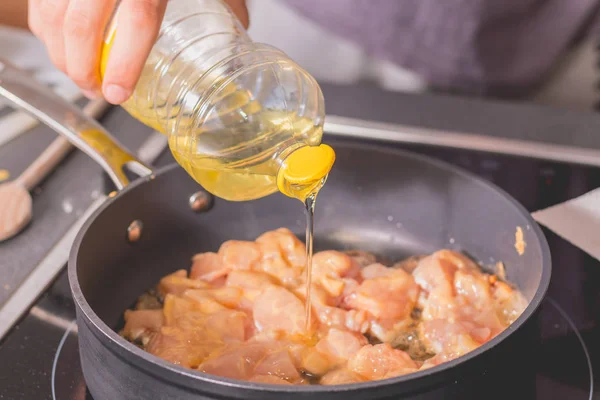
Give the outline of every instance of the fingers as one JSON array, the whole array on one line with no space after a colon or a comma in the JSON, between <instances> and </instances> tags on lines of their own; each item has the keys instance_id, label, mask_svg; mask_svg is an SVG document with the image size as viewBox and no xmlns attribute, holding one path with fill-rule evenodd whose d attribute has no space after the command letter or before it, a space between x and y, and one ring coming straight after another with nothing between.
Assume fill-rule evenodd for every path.
<instances>
[{"instance_id":1,"label":"fingers","mask_svg":"<svg viewBox=\"0 0 600 400\"><path fill-rule=\"evenodd\" d=\"M32 11L36 14L33 15L34 24L40 24L41 26L36 26L35 30L40 32L42 40L47 48L49 56L57 68L66 73L65 53L63 33L63 23L69 0L40 0L38 9Z\"/></svg>"},{"instance_id":2,"label":"fingers","mask_svg":"<svg viewBox=\"0 0 600 400\"><path fill-rule=\"evenodd\" d=\"M104 33L104 29L112 12L116 0L71 0L66 10L63 27L65 56L65 71L72 80L85 92L88 97L93 97L101 92L101 84L98 69L100 48Z\"/></svg>"},{"instance_id":3,"label":"fingers","mask_svg":"<svg viewBox=\"0 0 600 400\"><path fill-rule=\"evenodd\" d=\"M43 31L42 30L43 24L41 20L41 15L40 11L42 0L28 0L28 22L29 28L33 34L41 40Z\"/></svg>"},{"instance_id":4,"label":"fingers","mask_svg":"<svg viewBox=\"0 0 600 400\"><path fill-rule=\"evenodd\" d=\"M248 10L246 4L246 0L225 0L225 3L227 3L238 18L244 27L244 28L248 29L249 25L249 17Z\"/></svg>"},{"instance_id":5,"label":"fingers","mask_svg":"<svg viewBox=\"0 0 600 400\"><path fill-rule=\"evenodd\" d=\"M117 28L114 41L109 56L106 71L102 85L102 89L105 99L112 104L119 104L127 100L131 95L158 34L161 22L165 11L167 0L122 0L117 17Z\"/></svg>"},{"instance_id":6,"label":"fingers","mask_svg":"<svg viewBox=\"0 0 600 400\"><path fill-rule=\"evenodd\" d=\"M32 32L43 41L54 64L71 78L84 92L90 98L101 91L107 101L114 104L121 104L131 96L145 63L157 37L168 0L122 0L116 17L118 26L110 53L103 82L98 75L100 49L106 25L117 0L29 0L28 22ZM248 27L248 12L244 0L226 0L244 26Z\"/></svg>"}]
</instances>

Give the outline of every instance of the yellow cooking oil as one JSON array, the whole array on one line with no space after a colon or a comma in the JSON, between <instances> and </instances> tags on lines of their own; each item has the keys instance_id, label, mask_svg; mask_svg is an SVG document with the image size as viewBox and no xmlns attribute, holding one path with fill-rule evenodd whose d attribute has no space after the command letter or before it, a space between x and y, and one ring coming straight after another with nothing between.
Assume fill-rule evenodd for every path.
<instances>
[{"instance_id":1,"label":"yellow cooking oil","mask_svg":"<svg viewBox=\"0 0 600 400\"><path fill-rule=\"evenodd\" d=\"M305 309L306 332L311 333L311 309L312 263L313 248L314 216L316 198L320 190L324 185L335 160L335 153L330 146L324 144L314 147L305 146L294 151L285 159L277 177L277 186L282 193L300 200L304 203L306 219L306 257L307 261L305 277L306 287Z\"/></svg>"},{"instance_id":2,"label":"yellow cooking oil","mask_svg":"<svg viewBox=\"0 0 600 400\"><path fill-rule=\"evenodd\" d=\"M201 71L190 71L189 63L170 62L165 72L165 60L169 56L152 51L148 58L133 95L122 106L135 118L154 129L169 136L169 146L176 161L207 191L221 198L232 201L243 201L261 198L279 191L288 196L305 202L308 196L322 186L332 164L333 151L329 146L319 145L323 134L322 125L315 125L314 121L287 110L275 110L263 107L248 90L226 81L227 77L212 77L209 81L212 87L219 87L219 91L212 95L211 102L218 105L218 111L208 115L198 125L196 115L184 113L189 109L173 98L181 98L180 93L186 92L189 97L198 92L197 101L202 101L201 96L209 96L211 88L202 86L202 82L191 88L191 81L205 73ZM116 32L114 25L108 33L102 47L100 63L100 74L103 78ZM156 86L157 73L161 75L162 83Z\"/></svg>"}]
</instances>

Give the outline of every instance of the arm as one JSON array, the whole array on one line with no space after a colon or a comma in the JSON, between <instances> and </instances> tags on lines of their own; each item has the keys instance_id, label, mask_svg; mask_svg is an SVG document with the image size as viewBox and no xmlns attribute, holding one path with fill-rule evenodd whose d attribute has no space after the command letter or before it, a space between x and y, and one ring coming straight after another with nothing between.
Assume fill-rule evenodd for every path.
<instances>
[{"instance_id":1,"label":"arm","mask_svg":"<svg viewBox=\"0 0 600 400\"><path fill-rule=\"evenodd\" d=\"M27 18L27 0L0 0L0 25L6 25L26 29L28 29Z\"/></svg>"}]
</instances>

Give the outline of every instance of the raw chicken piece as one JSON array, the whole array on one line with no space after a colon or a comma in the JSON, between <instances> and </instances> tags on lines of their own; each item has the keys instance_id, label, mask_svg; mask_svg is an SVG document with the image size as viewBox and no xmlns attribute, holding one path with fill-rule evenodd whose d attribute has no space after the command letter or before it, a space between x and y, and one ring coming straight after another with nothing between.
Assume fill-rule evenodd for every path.
<instances>
[{"instance_id":1,"label":"raw chicken piece","mask_svg":"<svg viewBox=\"0 0 600 400\"><path fill-rule=\"evenodd\" d=\"M383 277L393 275L394 270L383 265L378 263L368 265L360 270L360 276L364 279L370 279L379 277Z\"/></svg>"},{"instance_id":2,"label":"raw chicken piece","mask_svg":"<svg viewBox=\"0 0 600 400\"><path fill-rule=\"evenodd\" d=\"M329 372L320 379L320 384L325 385L338 385L356 383L366 381L363 377L355 373L344 368L340 368Z\"/></svg>"},{"instance_id":3,"label":"raw chicken piece","mask_svg":"<svg viewBox=\"0 0 600 400\"><path fill-rule=\"evenodd\" d=\"M304 274L305 268L304 266L301 267L288 264L283 258L268 258L262 260L259 264L257 268L258 269L269 275L285 286L292 287L297 285L301 280Z\"/></svg>"},{"instance_id":4,"label":"raw chicken piece","mask_svg":"<svg viewBox=\"0 0 600 400\"><path fill-rule=\"evenodd\" d=\"M324 355L314 349L314 345L316 342L315 336L302 334L293 335L289 335L285 337L279 337L271 332L262 332L251 338L249 342L256 343L262 343L266 345L271 349L285 349L296 369L315 374L321 374L326 372L331 366L329 359Z\"/></svg>"},{"instance_id":5,"label":"raw chicken piece","mask_svg":"<svg viewBox=\"0 0 600 400\"><path fill-rule=\"evenodd\" d=\"M265 288L275 283L275 280L267 274L257 271L232 271L228 276L225 285L229 287L237 287L246 290L250 290L261 291Z\"/></svg>"},{"instance_id":6,"label":"raw chicken piece","mask_svg":"<svg viewBox=\"0 0 600 400\"><path fill-rule=\"evenodd\" d=\"M465 354L481 345L472 338L463 324L459 323L453 323L446 320L432 320L422 322L419 327L419 336L427 348L433 353L438 354L442 353L446 355L459 356Z\"/></svg>"},{"instance_id":7,"label":"raw chicken piece","mask_svg":"<svg viewBox=\"0 0 600 400\"><path fill-rule=\"evenodd\" d=\"M276 230L267 232L258 237L256 241L263 253L263 260L270 259L279 258L286 262L287 265L304 268L306 264L306 249L304 244L287 228L280 228Z\"/></svg>"},{"instance_id":8,"label":"raw chicken piece","mask_svg":"<svg viewBox=\"0 0 600 400\"><path fill-rule=\"evenodd\" d=\"M313 306L313 307L321 324L332 328L335 327L348 330L353 332L366 333L368 330L370 325L369 318L366 311L362 310L345 310L337 307L325 306Z\"/></svg>"},{"instance_id":9,"label":"raw chicken piece","mask_svg":"<svg viewBox=\"0 0 600 400\"><path fill-rule=\"evenodd\" d=\"M242 290L242 297L237 307L238 308L248 313L252 314L253 304L257 296L258 296L269 286L275 284L275 279L265 273L256 271L231 271L227 277L225 284L225 288L232 288Z\"/></svg>"},{"instance_id":10,"label":"raw chicken piece","mask_svg":"<svg viewBox=\"0 0 600 400\"><path fill-rule=\"evenodd\" d=\"M164 322L163 311L160 309L156 310L138 310L136 311L126 310L124 315L125 323L123 334L128 340L136 341L137 340L141 341L143 345L147 344L150 338L150 335L159 331Z\"/></svg>"},{"instance_id":11,"label":"raw chicken piece","mask_svg":"<svg viewBox=\"0 0 600 400\"><path fill-rule=\"evenodd\" d=\"M418 264L412 274L417 284L427 292L431 292L435 290L444 292L444 294L450 297L453 296L453 285L454 275L457 269L455 265L444 260L438 257L437 253L435 253L422 259Z\"/></svg>"},{"instance_id":12,"label":"raw chicken piece","mask_svg":"<svg viewBox=\"0 0 600 400\"><path fill-rule=\"evenodd\" d=\"M364 378L371 380L385 379L402 375L416 371L418 367L408 354L400 350L394 349L386 343L375 345L366 345L348 361L348 369L351 371L360 375Z\"/></svg>"},{"instance_id":13,"label":"raw chicken piece","mask_svg":"<svg viewBox=\"0 0 600 400\"><path fill-rule=\"evenodd\" d=\"M377 257L370 253L360 250L351 250L343 252L352 258L357 265L361 268L365 267L369 265L377 263Z\"/></svg>"},{"instance_id":14,"label":"raw chicken piece","mask_svg":"<svg viewBox=\"0 0 600 400\"><path fill-rule=\"evenodd\" d=\"M286 286L294 286L298 284L304 272L306 263L306 250L304 245L290 230L283 228L273 231L267 232L257 238L256 242L262 253L262 259L257 268L275 278Z\"/></svg>"},{"instance_id":15,"label":"raw chicken piece","mask_svg":"<svg viewBox=\"0 0 600 400\"><path fill-rule=\"evenodd\" d=\"M367 274L376 275L374 278L365 279L360 285L356 291L344 299L345 305L350 308L360 310L364 310L377 319L383 320L390 319L397 321L407 318L410 314L417 300L419 289L411 275L400 269L386 269L386 273L383 276L380 268L386 268L377 266L376 268L366 267Z\"/></svg>"},{"instance_id":16,"label":"raw chicken piece","mask_svg":"<svg viewBox=\"0 0 600 400\"><path fill-rule=\"evenodd\" d=\"M248 241L241 241L231 240L223 243L220 248L218 253L221 259L223 265L228 271L235 270L253 270L260 260L262 256L260 248L256 243Z\"/></svg>"},{"instance_id":17,"label":"raw chicken piece","mask_svg":"<svg viewBox=\"0 0 600 400\"><path fill-rule=\"evenodd\" d=\"M337 363L345 362L352 356L360 350L364 345L368 344L368 340L363 335L334 328L333 328L328 331L326 336L317 343L316 350L324 354Z\"/></svg>"},{"instance_id":18,"label":"raw chicken piece","mask_svg":"<svg viewBox=\"0 0 600 400\"><path fill-rule=\"evenodd\" d=\"M343 278L342 281L344 285L343 291L341 295L340 300L342 300L346 298L351 294L357 291L360 284L357 280L350 278Z\"/></svg>"},{"instance_id":19,"label":"raw chicken piece","mask_svg":"<svg viewBox=\"0 0 600 400\"><path fill-rule=\"evenodd\" d=\"M313 375L318 376L325 374L328 371L334 366L334 364L329 357L322 353L318 351L313 347L305 347L301 353L300 361L298 365L300 369Z\"/></svg>"},{"instance_id":20,"label":"raw chicken piece","mask_svg":"<svg viewBox=\"0 0 600 400\"><path fill-rule=\"evenodd\" d=\"M423 363L419 369L419 370L423 370L434 367L448 361L450 361L456 358L458 358L458 354L452 354L440 353L428 359Z\"/></svg>"},{"instance_id":21,"label":"raw chicken piece","mask_svg":"<svg viewBox=\"0 0 600 400\"><path fill-rule=\"evenodd\" d=\"M201 364L198 368L200 371L234 379L250 380L257 378L264 381L260 376L273 376L291 383L295 383L299 381L301 377L294 365L290 356L286 350L278 346L273 347L274 343L249 342L237 345L230 345L211 354L208 359Z\"/></svg>"},{"instance_id":22,"label":"raw chicken piece","mask_svg":"<svg viewBox=\"0 0 600 400\"><path fill-rule=\"evenodd\" d=\"M454 323L461 323L463 328L476 340L481 344L486 342L503 330L505 326L499 318L495 308L489 279L487 275L481 272L472 261L458 253L444 250L436 253L423 259L413 273L415 280L429 293L419 301L423 309L421 318L426 321L445 320Z\"/></svg>"},{"instance_id":23,"label":"raw chicken piece","mask_svg":"<svg viewBox=\"0 0 600 400\"><path fill-rule=\"evenodd\" d=\"M192 259L193 262L190 273L190 279L198 279L209 282L212 282L222 277L226 276L229 271L223 263L219 254L210 252L195 255Z\"/></svg>"},{"instance_id":24,"label":"raw chicken piece","mask_svg":"<svg viewBox=\"0 0 600 400\"><path fill-rule=\"evenodd\" d=\"M225 311L229 309L224 305L219 302L212 297L209 290L186 290L181 297L178 298L178 300L187 300L191 301L195 303L195 309L203 313L209 314L221 311Z\"/></svg>"},{"instance_id":25,"label":"raw chicken piece","mask_svg":"<svg viewBox=\"0 0 600 400\"><path fill-rule=\"evenodd\" d=\"M208 359L200 364L197 369L203 372L229 378L236 379L247 380L255 375L254 370L257 364L269 354L269 348L266 344L258 343L244 343L226 346L215 351L208 357Z\"/></svg>"},{"instance_id":26,"label":"raw chicken piece","mask_svg":"<svg viewBox=\"0 0 600 400\"><path fill-rule=\"evenodd\" d=\"M240 341L245 340L251 331L250 327L252 322L244 312L236 310L229 309L209 298L198 301L191 300L190 294L199 291L187 291L185 297L178 297L171 295L166 296L164 309L165 325L179 328L185 331L203 331L206 336L212 340L221 342L228 341Z\"/></svg>"},{"instance_id":27,"label":"raw chicken piece","mask_svg":"<svg viewBox=\"0 0 600 400\"><path fill-rule=\"evenodd\" d=\"M267 375L276 376L287 381L296 381L301 378L287 350L283 349L272 352L264 357L256 366L254 370L254 375Z\"/></svg>"},{"instance_id":28,"label":"raw chicken piece","mask_svg":"<svg viewBox=\"0 0 600 400\"><path fill-rule=\"evenodd\" d=\"M479 311L486 309L490 309L492 304L492 299L490 285L487 275L480 273L481 272L474 273L471 271L459 270L455 272L454 279L454 288L457 296L463 296L472 307Z\"/></svg>"},{"instance_id":29,"label":"raw chicken piece","mask_svg":"<svg viewBox=\"0 0 600 400\"><path fill-rule=\"evenodd\" d=\"M200 311L200 304L189 299L185 299L171 294L167 294L164 301L163 314L164 312L164 321L166 326L177 326L183 323L185 324L187 320L203 312Z\"/></svg>"},{"instance_id":30,"label":"raw chicken piece","mask_svg":"<svg viewBox=\"0 0 600 400\"><path fill-rule=\"evenodd\" d=\"M252 322L244 312L230 310L228 311L218 312L207 316L205 323L208 332L216 337L218 337L225 342L241 342L249 338L249 333L246 332L250 329Z\"/></svg>"},{"instance_id":31,"label":"raw chicken piece","mask_svg":"<svg viewBox=\"0 0 600 400\"><path fill-rule=\"evenodd\" d=\"M312 270L313 276L316 281L321 277L325 276L335 278L345 278L343 277L353 278L357 276L360 271L360 266L349 256L343 253L336 251L330 250L328 251L322 251L314 254L312 261Z\"/></svg>"},{"instance_id":32,"label":"raw chicken piece","mask_svg":"<svg viewBox=\"0 0 600 400\"><path fill-rule=\"evenodd\" d=\"M378 320L370 319L368 334L382 342L391 342L394 338L398 336L400 332L405 332L415 322L410 318L406 318L401 320L389 319L380 319Z\"/></svg>"},{"instance_id":33,"label":"raw chicken piece","mask_svg":"<svg viewBox=\"0 0 600 400\"><path fill-rule=\"evenodd\" d=\"M305 307L301 300L285 288L275 285L271 285L264 290L261 294L256 297L253 308L253 314L256 328L260 331L281 331L288 334L298 334L305 331L306 322Z\"/></svg>"},{"instance_id":34,"label":"raw chicken piece","mask_svg":"<svg viewBox=\"0 0 600 400\"><path fill-rule=\"evenodd\" d=\"M195 368L212 352L223 345L222 341L213 338L207 335L205 330L201 329L191 329L185 330L177 327L163 326L158 334L153 335L145 350L150 353L173 363L179 365L189 368Z\"/></svg>"},{"instance_id":35,"label":"raw chicken piece","mask_svg":"<svg viewBox=\"0 0 600 400\"><path fill-rule=\"evenodd\" d=\"M161 295L164 296L168 294L181 295L186 289L197 289L210 287L208 283L198 280L187 278L187 270L179 270L161 279L158 285L158 290Z\"/></svg>"},{"instance_id":36,"label":"raw chicken piece","mask_svg":"<svg viewBox=\"0 0 600 400\"><path fill-rule=\"evenodd\" d=\"M316 283L321 286L321 288L327 292L327 294L333 298L338 299L343 295L346 284L347 279L345 280L332 277L323 276L316 278L317 282ZM336 300L335 302L337 306L338 301Z\"/></svg>"},{"instance_id":37,"label":"raw chicken piece","mask_svg":"<svg viewBox=\"0 0 600 400\"><path fill-rule=\"evenodd\" d=\"M485 327L478 327L472 323L463 321L455 323L450 322L446 320L434 320L430 321L425 321L420 324L419 328L422 341L429 350L438 354L424 362L420 369L427 369L457 358L475 349L491 338L490 333L490 329Z\"/></svg>"},{"instance_id":38,"label":"raw chicken piece","mask_svg":"<svg viewBox=\"0 0 600 400\"><path fill-rule=\"evenodd\" d=\"M421 259L413 272L413 275L417 283L425 290L429 292L438 289L442 289L450 295L452 290L454 275L458 269L467 273L472 272L480 273L476 264L471 260L460 253L448 250L441 250Z\"/></svg>"},{"instance_id":39,"label":"raw chicken piece","mask_svg":"<svg viewBox=\"0 0 600 400\"><path fill-rule=\"evenodd\" d=\"M312 271L313 293L319 290L326 294L327 300L324 300L322 295L320 301L312 301L313 306L320 308L320 306L338 306L343 297L348 291L347 286L355 287L359 286L353 278L358 276L360 269L359 265L349 256L343 253L336 251L324 251L316 253L313 257ZM321 309L316 312L324 316ZM330 318L329 321L324 323L330 324L332 322ZM306 290L304 285L303 291Z\"/></svg>"},{"instance_id":40,"label":"raw chicken piece","mask_svg":"<svg viewBox=\"0 0 600 400\"><path fill-rule=\"evenodd\" d=\"M512 323L520 316L527 306L528 302L521 292L512 288L504 282L498 281L494 283L492 290L492 296L496 308L496 312L503 324L507 325Z\"/></svg>"},{"instance_id":41,"label":"raw chicken piece","mask_svg":"<svg viewBox=\"0 0 600 400\"><path fill-rule=\"evenodd\" d=\"M454 275L457 270L457 266L446 260L437 253L435 253L422 259L412 274L417 284L424 290L419 300L419 304L422 309L421 315L424 320L443 319L449 318L456 319L455 311L456 307L455 302L454 279Z\"/></svg>"},{"instance_id":42,"label":"raw chicken piece","mask_svg":"<svg viewBox=\"0 0 600 400\"><path fill-rule=\"evenodd\" d=\"M206 301L217 302L227 308L237 308L242 300L243 290L237 287L219 287L221 288L209 289L191 289L187 290L183 293L183 297L202 303Z\"/></svg>"},{"instance_id":43,"label":"raw chicken piece","mask_svg":"<svg viewBox=\"0 0 600 400\"><path fill-rule=\"evenodd\" d=\"M311 285L311 303L313 311L313 315L317 318L322 326L332 328L337 328L354 332L365 333L369 328L369 319L367 313L363 310L348 310L337 307L339 299L331 296L319 283ZM306 286L301 286L296 289L297 295L303 299L306 293ZM345 279L346 283L350 279ZM357 283L354 287L358 287Z\"/></svg>"},{"instance_id":44,"label":"raw chicken piece","mask_svg":"<svg viewBox=\"0 0 600 400\"><path fill-rule=\"evenodd\" d=\"M480 271L478 265L471 259L465 255L459 252L446 249L442 249L432 254L441 261L447 262L455 266L458 270Z\"/></svg>"}]
</instances>

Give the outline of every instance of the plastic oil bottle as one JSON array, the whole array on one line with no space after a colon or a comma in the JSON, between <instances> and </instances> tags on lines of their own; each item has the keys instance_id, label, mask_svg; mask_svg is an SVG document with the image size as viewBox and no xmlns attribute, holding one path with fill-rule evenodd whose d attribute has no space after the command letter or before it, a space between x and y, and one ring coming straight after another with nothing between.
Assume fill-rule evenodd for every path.
<instances>
[{"instance_id":1,"label":"plastic oil bottle","mask_svg":"<svg viewBox=\"0 0 600 400\"><path fill-rule=\"evenodd\" d=\"M170 149L178 163L209 192L226 200L237 201L257 199L279 191L304 202L322 186L334 162L335 154L331 147L321 144L324 118L324 102L322 93L315 79L278 49L252 41L228 6L219 0L170 0L168 4L158 38L146 62L141 76L131 98L122 105L131 115L152 128L168 135ZM117 10L108 27L102 51L101 72L103 76L114 38L118 31Z\"/></svg>"},{"instance_id":2,"label":"plastic oil bottle","mask_svg":"<svg viewBox=\"0 0 600 400\"><path fill-rule=\"evenodd\" d=\"M279 191L304 203L306 212L306 332L311 333L311 279L315 199L334 163L335 153L331 147L321 144L324 118L324 102L321 90L315 79L278 49L262 44L252 42L228 6L219 0L170 0L168 4L158 38L146 62L132 97L122 105L133 117L168 136L170 149L178 162L204 189L221 198L232 201L257 199ZM100 72L103 77L114 38L118 33L117 10L108 28L102 50Z\"/></svg>"}]
</instances>

